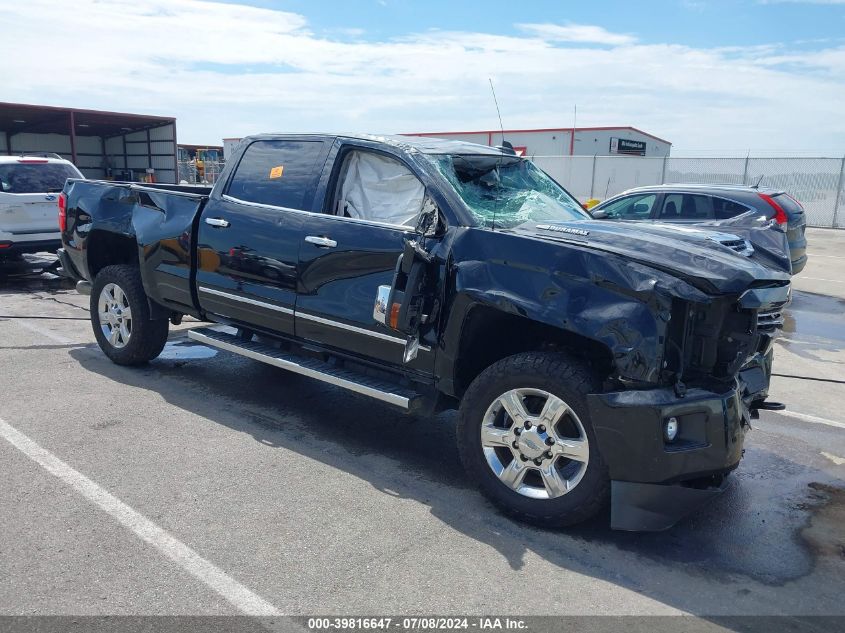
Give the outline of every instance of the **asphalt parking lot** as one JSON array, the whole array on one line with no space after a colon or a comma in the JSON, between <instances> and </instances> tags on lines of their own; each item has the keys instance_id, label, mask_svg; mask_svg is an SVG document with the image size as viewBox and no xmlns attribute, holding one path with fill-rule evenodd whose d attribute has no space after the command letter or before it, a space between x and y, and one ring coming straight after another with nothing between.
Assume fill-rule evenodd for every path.
<instances>
[{"instance_id":1,"label":"asphalt parking lot","mask_svg":"<svg viewBox=\"0 0 845 633\"><path fill-rule=\"evenodd\" d=\"M163 356L143 368L131 369L111 364L96 346L87 317L87 299L54 276L36 273L44 258L0 276L0 465L0 614L149 615L268 613L297 614L554 614L845 615L845 327L845 231L809 230L810 262L794 283L794 299L777 349L771 397L789 405L785 413L764 412L746 441L747 452L729 491L709 506L663 534L629 534L609 531L607 515L568 531L547 531L516 523L497 513L465 480L455 448L452 412L430 421L408 417L387 406L284 371L188 341L184 331L196 322L173 328Z\"/></svg>"}]
</instances>

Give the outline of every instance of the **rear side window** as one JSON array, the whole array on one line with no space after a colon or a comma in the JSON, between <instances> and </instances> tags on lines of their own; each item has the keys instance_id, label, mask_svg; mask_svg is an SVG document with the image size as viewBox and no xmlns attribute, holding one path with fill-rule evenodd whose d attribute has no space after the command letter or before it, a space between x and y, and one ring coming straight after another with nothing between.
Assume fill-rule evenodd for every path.
<instances>
[{"instance_id":1,"label":"rear side window","mask_svg":"<svg viewBox=\"0 0 845 633\"><path fill-rule=\"evenodd\" d=\"M719 219L725 219L734 217L750 210L747 206L730 200L714 197L713 202L714 218Z\"/></svg>"},{"instance_id":2,"label":"rear side window","mask_svg":"<svg viewBox=\"0 0 845 633\"><path fill-rule=\"evenodd\" d=\"M255 141L247 148L236 169L227 191L228 195L243 201L297 209L303 209L307 192L316 177L315 166L323 146L323 141L275 140Z\"/></svg>"},{"instance_id":3,"label":"rear side window","mask_svg":"<svg viewBox=\"0 0 845 633\"><path fill-rule=\"evenodd\" d=\"M667 220L698 220L711 219L713 216L713 200L708 196L688 194L665 194L659 218Z\"/></svg>"},{"instance_id":4,"label":"rear side window","mask_svg":"<svg viewBox=\"0 0 845 633\"><path fill-rule=\"evenodd\" d=\"M69 165L60 163L17 163L0 165L0 191L6 193L21 194L58 192L62 190L67 179L81 177L79 173Z\"/></svg>"}]
</instances>

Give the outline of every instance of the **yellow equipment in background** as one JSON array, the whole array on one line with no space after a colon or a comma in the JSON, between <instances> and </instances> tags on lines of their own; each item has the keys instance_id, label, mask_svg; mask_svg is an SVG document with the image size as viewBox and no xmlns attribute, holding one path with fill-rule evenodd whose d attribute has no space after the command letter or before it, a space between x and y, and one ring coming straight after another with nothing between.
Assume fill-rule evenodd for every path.
<instances>
[{"instance_id":1,"label":"yellow equipment in background","mask_svg":"<svg viewBox=\"0 0 845 633\"><path fill-rule=\"evenodd\" d=\"M206 162L220 163L221 159L219 150L205 148L207 149L197 149L195 157L195 166L197 173L198 180L203 183L206 179Z\"/></svg>"}]
</instances>

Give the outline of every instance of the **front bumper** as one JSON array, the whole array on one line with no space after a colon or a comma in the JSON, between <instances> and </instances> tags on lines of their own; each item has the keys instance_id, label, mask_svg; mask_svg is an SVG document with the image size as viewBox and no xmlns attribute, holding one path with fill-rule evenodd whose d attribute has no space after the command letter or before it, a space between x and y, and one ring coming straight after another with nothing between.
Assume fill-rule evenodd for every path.
<instances>
[{"instance_id":1,"label":"front bumper","mask_svg":"<svg viewBox=\"0 0 845 633\"><path fill-rule=\"evenodd\" d=\"M678 397L672 388L595 394L588 396L588 404L599 450L607 465L612 483L611 528L628 530L661 530L669 527L707 500L724 489L724 475L736 468L741 458L749 411L742 397L743 388L738 383L735 388L721 394L701 389L689 389L683 397ZM670 416L679 420L679 432L674 442L665 442L663 433L664 423Z\"/></svg>"}]
</instances>

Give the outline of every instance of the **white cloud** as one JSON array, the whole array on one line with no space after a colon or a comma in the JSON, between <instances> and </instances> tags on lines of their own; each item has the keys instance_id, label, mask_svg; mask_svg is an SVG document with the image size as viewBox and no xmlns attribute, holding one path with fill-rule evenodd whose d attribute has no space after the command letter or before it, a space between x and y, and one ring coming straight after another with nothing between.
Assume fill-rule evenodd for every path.
<instances>
[{"instance_id":1,"label":"white cloud","mask_svg":"<svg viewBox=\"0 0 845 633\"><path fill-rule=\"evenodd\" d=\"M516 24L519 28L548 41L604 44L614 46L620 46L634 43L637 39L632 36L624 34L612 33L599 26L575 24L560 25L544 23L545 24Z\"/></svg>"},{"instance_id":2,"label":"white cloud","mask_svg":"<svg viewBox=\"0 0 845 633\"><path fill-rule=\"evenodd\" d=\"M55 3L47 0L29 0L24 3L0 3L0 38L7 52L0 89L0 101L17 101L177 116L180 140L207 144L226 137L265 131L348 131L391 132L460 129L495 129L499 125L486 80L493 77L506 128L568 126L573 104L577 102L580 125L632 125L673 141L679 147L700 149L783 148L844 151L845 127L840 105L845 101L845 46L792 50L783 45L704 49L669 44L646 44L592 25L537 25L524 35L506 36L478 32L428 31L380 41L362 41L348 36L314 35L303 15L204 0L164 0Z\"/></svg>"}]
</instances>

